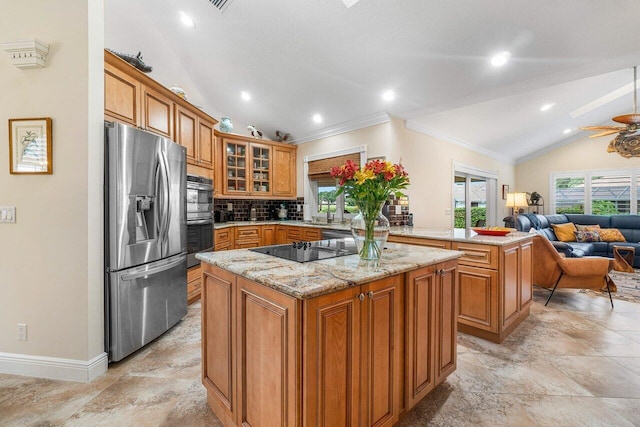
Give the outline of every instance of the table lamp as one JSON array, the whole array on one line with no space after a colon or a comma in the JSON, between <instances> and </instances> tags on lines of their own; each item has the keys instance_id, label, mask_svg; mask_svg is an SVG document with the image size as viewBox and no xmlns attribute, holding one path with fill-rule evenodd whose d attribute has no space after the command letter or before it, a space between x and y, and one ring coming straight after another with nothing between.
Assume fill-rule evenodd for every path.
<instances>
[{"instance_id":1,"label":"table lamp","mask_svg":"<svg viewBox=\"0 0 640 427\"><path fill-rule=\"evenodd\" d=\"M526 193L507 193L506 206L513 208L513 216L517 216L519 208L522 207L528 206Z\"/></svg>"}]
</instances>

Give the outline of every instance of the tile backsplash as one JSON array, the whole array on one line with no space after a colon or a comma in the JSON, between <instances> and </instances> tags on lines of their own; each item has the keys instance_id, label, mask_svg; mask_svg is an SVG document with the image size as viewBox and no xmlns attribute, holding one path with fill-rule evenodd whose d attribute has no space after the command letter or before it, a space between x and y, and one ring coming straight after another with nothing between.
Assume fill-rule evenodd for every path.
<instances>
[{"instance_id":1,"label":"tile backsplash","mask_svg":"<svg viewBox=\"0 0 640 427\"><path fill-rule=\"evenodd\" d=\"M256 199L254 200L214 198L214 210L228 209L230 203L233 207L234 221L244 221L249 220L249 214L251 207L256 208L256 219L259 221L271 220L272 219L278 220L277 213L280 208L281 204L284 204L287 210L287 220L303 220L303 212L304 198L300 197L295 200L272 200ZM270 216L275 209L275 219Z\"/></svg>"}]
</instances>

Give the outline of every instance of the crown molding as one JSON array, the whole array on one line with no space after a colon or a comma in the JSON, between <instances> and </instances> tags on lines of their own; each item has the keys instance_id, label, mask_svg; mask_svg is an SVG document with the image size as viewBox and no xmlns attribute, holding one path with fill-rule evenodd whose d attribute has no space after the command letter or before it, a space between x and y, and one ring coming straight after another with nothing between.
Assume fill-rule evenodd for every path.
<instances>
[{"instance_id":1,"label":"crown molding","mask_svg":"<svg viewBox=\"0 0 640 427\"><path fill-rule=\"evenodd\" d=\"M514 166L515 164L515 160L497 152L472 145L466 141L453 137L450 135L434 131L423 125L410 120L405 120L405 126L406 128L441 140L450 143L460 146L468 150Z\"/></svg>"},{"instance_id":2,"label":"crown molding","mask_svg":"<svg viewBox=\"0 0 640 427\"><path fill-rule=\"evenodd\" d=\"M46 57L49 51L49 45L37 39L33 39L33 40L3 43L1 45L4 51L8 53L14 66L23 69L44 68L45 66Z\"/></svg>"},{"instance_id":3,"label":"crown molding","mask_svg":"<svg viewBox=\"0 0 640 427\"><path fill-rule=\"evenodd\" d=\"M301 144L312 141L333 136L352 131L380 124L386 123L390 121L390 116L385 112L380 112L374 114L321 129L315 132L309 133L299 138L295 138L292 143L297 144Z\"/></svg>"}]
</instances>

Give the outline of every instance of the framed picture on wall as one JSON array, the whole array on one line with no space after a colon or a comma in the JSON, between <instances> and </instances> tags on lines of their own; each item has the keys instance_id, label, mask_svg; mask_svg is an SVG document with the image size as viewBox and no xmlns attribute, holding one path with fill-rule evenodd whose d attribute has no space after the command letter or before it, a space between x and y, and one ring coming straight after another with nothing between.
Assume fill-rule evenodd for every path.
<instances>
[{"instance_id":1,"label":"framed picture on wall","mask_svg":"<svg viewBox=\"0 0 640 427\"><path fill-rule=\"evenodd\" d=\"M9 119L9 136L10 174L52 174L52 118L20 118L18 119Z\"/></svg>"},{"instance_id":2,"label":"framed picture on wall","mask_svg":"<svg viewBox=\"0 0 640 427\"><path fill-rule=\"evenodd\" d=\"M509 193L509 185L502 185L502 199L505 200L507 199L507 193Z\"/></svg>"}]
</instances>

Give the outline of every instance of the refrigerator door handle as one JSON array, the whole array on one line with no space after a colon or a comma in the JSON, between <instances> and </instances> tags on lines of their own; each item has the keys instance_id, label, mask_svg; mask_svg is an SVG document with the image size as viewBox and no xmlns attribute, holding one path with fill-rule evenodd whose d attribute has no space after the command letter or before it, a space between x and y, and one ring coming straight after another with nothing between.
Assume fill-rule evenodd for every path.
<instances>
[{"instance_id":1,"label":"refrigerator door handle","mask_svg":"<svg viewBox=\"0 0 640 427\"><path fill-rule=\"evenodd\" d=\"M168 244L167 240L170 216L169 214L170 206L168 202L169 194L168 178L167 173L166 159L162 152L158 152L158 166L156 178L156 187L158 195L158 206L160 218L159 227L158 242L162 256L166 256L168 249Z\"/></svg>"},{"instance_id":2,"label":"refrigerator door handle","mask_svg":"<svg viewBox=\"0 0 640 427\"><path fill-rule=\"evenodd\" d=\"M143 277L147 276L151 276L170 269L176 266L185 261L186 257L185 255L180 255L177 259L169 260L164 262L163 264L156 267L146 267L143 269L128 274L124 274L120 277L122 281L128 281L137 279Z\"/></svg>"}]
</instances>

